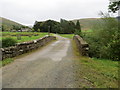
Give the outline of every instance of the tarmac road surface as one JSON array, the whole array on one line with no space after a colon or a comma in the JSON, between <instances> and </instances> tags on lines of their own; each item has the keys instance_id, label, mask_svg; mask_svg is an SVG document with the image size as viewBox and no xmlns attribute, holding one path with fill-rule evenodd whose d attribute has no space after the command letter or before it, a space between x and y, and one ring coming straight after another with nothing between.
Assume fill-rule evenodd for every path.
<instances>
[{"instance_id":1,"label":"tarmac road surface","mask_svg":"<svg viewBox=\"0 0 120 90\"><path fill-rule=\"evenodd\" d=\"M40 49L25 56L20 57L16 59L13 63L9 64L2 68L2 87L5 88L75 88L80 87L76 85L79 82L76 82L75 71L76 70L75 65L74 63L75 59L80 59L75 56L75 55L72 48L72 44L70 39L64 38L57 35L55 36L59 39L55 41Z\"/></svg>"}]
</instances>

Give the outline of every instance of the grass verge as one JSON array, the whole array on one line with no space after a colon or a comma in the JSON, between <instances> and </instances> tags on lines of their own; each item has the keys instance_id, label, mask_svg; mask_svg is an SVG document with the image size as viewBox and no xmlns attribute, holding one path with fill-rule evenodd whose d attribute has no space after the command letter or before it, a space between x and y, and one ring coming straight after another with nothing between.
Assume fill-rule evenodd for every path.
<instances>
[{"instance_id":1,"label":"grass verge","mask_svg":"<svg viewBox=\"0 0 120 90\"><path fill-rule=\"evenodd\" d=\"M0 67L1 67L13 62L15 60L13 58L9 58L7 59L6 59L2 61L0 61Z\"/></svg>"},{"instance_id":2,"label":"grass verge","mask_svg":"<svg viewBox=\"0 0 120 90\"><path fill-rule=\"evenodd\" d=\"M118 72L119 66L118 62L119 63L118 61L106 60L102 59L98 59L86 57L80 56L77 48L75 44L75 42L73 42L74 51L77 56L79 56L80 59L78 60L76 66L77 64L79 68L78 71L79 69L78 73L79 72L76 76L76 77L81 78L83 78L89 82L92 83L93 87L98 88L118 88L118 79L119 81ZM90 88L91 87L85 86L86 87Z\"/></svg>"}]
</instances>

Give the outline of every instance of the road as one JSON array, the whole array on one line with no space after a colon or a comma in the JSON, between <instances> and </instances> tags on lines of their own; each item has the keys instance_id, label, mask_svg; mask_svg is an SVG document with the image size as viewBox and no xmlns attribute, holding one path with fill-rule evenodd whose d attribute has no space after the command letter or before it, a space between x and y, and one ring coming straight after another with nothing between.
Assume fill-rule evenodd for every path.
<instances>
[{"instance_id":1,"label":"road","mask_svg":"<svg viewBox=\"0 0 120 90\"><path fill-rule=\"evenodd\" d=\"M58 40L49 44L46 46L34 52L24 56L18 58L12 63L2 68L2 87L5 88L75 88L80 87L76 84L78 83L75 76L76 69L75 64L75 59L80 59L75 56L72 46L71 40L58 36L57 35Z\"/></svg>"}]
</instances>

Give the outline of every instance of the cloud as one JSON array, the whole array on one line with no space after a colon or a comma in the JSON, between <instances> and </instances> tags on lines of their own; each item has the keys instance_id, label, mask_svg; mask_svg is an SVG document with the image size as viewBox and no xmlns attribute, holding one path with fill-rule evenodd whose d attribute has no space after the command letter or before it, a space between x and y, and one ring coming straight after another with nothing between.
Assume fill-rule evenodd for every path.
<instances>
[{"instance_id":1,"label":"cloud","mask_svg":"<svg viewBox=\"0 0 120 90\"><path fill-rule=\"evenodd\" d=\"M2 6L2 16L19 22L25 24L33 24L35 20L41 21L49 19L53 19L58 21L61 18L67 19L67 20L79 18L85 18L94 17L98 17L99 10L100 11L102 11L107 12L108 4L109 4L109 0L1 0L0 2Z\"/></svg>"}]
</instances>

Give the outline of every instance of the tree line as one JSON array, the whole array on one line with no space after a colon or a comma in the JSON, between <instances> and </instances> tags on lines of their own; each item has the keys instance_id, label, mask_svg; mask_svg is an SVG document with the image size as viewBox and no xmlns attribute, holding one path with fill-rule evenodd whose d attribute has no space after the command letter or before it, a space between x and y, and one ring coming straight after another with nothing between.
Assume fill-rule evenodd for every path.
<instances>
[{"instance_id":1,"label":"tree line","mask_svg":"<svg viewBox=\"0 0 120 90\"><path fill-rule=\"evenodd\" d=\"M78 20L76 24L71 21L66 21L68 20L61 19L60 22L55 21L53 20L49 20L42 22L35 21L35 23L33 27L34 31L39 32L46 32L50 31L52 33L67 34L72 34L76 32L76 31L79 32L81 31L80 23Z\"/></svg>"}]
</instances>

